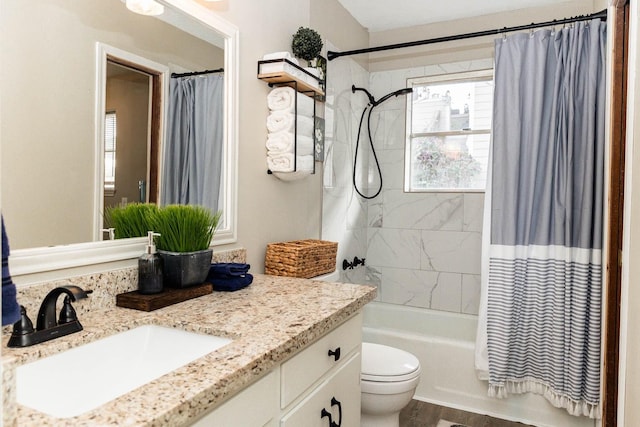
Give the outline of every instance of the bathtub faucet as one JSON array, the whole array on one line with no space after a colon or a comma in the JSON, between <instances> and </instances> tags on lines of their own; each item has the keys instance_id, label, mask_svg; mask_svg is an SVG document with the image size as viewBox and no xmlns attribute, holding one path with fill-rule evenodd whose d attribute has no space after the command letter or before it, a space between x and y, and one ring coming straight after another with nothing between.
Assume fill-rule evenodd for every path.
<instances>
[{"instance_id":1,"label":"bathtub faucet","mask_svg":"<svg viewBox=\"0 0 640 427\"><path fill-rule=\"evenodd\" d=\"M342 268L343 266L343 270L349 269L353 269L353 268L358 266L359 265L365 265L365 258L360 259L356 256L356 258L355 256L352 263L345 259L344 258Z\"/></svg>"}]
</instances>

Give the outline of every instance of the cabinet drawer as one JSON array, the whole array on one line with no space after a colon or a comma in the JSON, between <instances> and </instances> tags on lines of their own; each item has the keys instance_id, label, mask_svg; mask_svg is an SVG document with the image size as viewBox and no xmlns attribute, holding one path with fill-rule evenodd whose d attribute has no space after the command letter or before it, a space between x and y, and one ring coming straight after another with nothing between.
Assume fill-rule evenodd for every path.
<instances>
[{"instance_id":1,"label":"cabinet drawer","mask_svg":"<svg viewBox=\"0 0 640 427\"><path fill-rule=\"evenodd\" d=\"M277 403L277 392L274 393L278 386L278 374L277 369L245 389L191 425L194 427L256 427L268 425L277 424L276 418L278 414Z\"/></svg>"},{"instance_id":2,"label":"cabinet drawer","mask_svg":"<svg viewBox=\"0 0 640 427\"><path fill-rule=\"evenodd\" d=\"M289 360L282 364L281 373L281 408L284 408L292 402L333 367L339 366L352 351L360 348L362 332L362 313L359 314L320 339ZM329 352L339 352L340 356L330 355Z\"/></svg>"},{"instance_id":3,"label":"cabinet drawer","mask_svg":"<svg viewBox=\"0 0 640 427\"><path fill-rule=\"evenodd\" d=\"M342 427L360 427L360 369L361 365L360 352L352 353L344 363L312 392L281 419L281 427L329 427L332 421ZM331 421L328 416L323 416L323 410L330 414Z\"/></svg>"}]
</instances>

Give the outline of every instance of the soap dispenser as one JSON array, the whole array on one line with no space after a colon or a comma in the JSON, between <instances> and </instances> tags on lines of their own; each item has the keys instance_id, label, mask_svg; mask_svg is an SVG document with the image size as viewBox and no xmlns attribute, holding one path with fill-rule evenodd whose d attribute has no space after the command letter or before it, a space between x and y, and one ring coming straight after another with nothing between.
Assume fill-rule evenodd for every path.
<instances>
[{"instance_id":1,"label":"soap dispenser","mask_svg":"<svg viewBox=\"0 0 640 427\"><path fill-rule=\"evenodd\" d=\"M162 292L163 288L163 270L162 259L156 252L156 248L153 237L161 235L150 230L148 233L148 243L145 250L145 254L141 255L138 261L138 292L141 294L154 294Z\"/></svg>"}]
</instances>

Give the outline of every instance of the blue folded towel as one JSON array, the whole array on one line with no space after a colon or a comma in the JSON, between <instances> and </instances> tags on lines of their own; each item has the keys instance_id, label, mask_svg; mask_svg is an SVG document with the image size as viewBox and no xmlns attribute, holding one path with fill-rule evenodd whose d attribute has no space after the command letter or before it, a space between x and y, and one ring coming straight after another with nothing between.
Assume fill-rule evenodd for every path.
<instances>
[{"instance_id":1,"label":"blue folded towel","mask_svg":"<svg viewBox=\"0 0 640 427\"><path fill-rule=\"evenodd\" d=\"M217 291L235 291L243 288L252 283L253 277L252 275L248 273L250 266L249 264L237 263L212 263L206 280L213 285L213 289Z\"/></svg>"},{"instance_id":2,"label":"blue folded towel","mask_svg":"<svg viewBox=\"0 0 640 427\"><path fill-rule=\"evenodd\" d=\"M207 280L213 285L213 289L217 291L236 291L246 287L252 283L253 277L250 273L245 274L245 275L226 278L215 278L212 280Z\"/></svg>"},{"instance_id":3,"label":"blue folded towel","mask_svg":"<svg viewBox=\"0 0 640 427\"><path fill-rule=\"evenodd\" d=\"M20 308L17 301L16 294L16 289L9 272L8 260L10 249L3 218L1 219L2 225L2 326L12 324L20 319Z\"/></svg>"},{"instance_id":4,"label":"blue folded towel","mask_svg":"<svg viewBox=\"0 0 640 427\"><path fill-rule=\"evenodd\" d=\"M241 276L249 272L250 264L238 263L213 263L211 265L209 275L215 275L219 277L236 276Z\"/></svg>"}]
</instances>

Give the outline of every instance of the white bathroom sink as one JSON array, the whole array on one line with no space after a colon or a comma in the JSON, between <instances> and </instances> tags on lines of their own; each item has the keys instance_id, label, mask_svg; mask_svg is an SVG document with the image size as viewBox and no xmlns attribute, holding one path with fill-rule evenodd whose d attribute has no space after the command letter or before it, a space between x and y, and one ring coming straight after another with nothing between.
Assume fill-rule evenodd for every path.
<instances>
[{"instance_id":1,"label":"white bathroom sink","mask_svg":"<svg viewBox=\"0 0 640 427\"><path fill-rule=\"evenodd\" d=\"M225 345L231 341L230 339L183 331L176 329L152 325L146 325L110 336L19 367L16 371L17 383L17 403L59 418L66 418L79 415L104 404Z\"/></svg>"}]
</instances>

